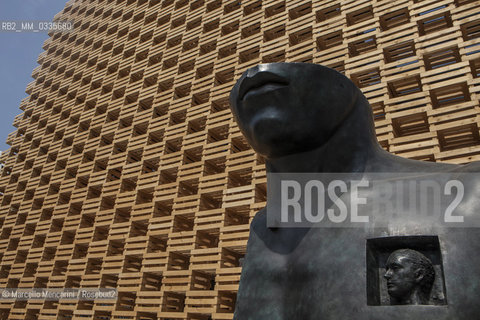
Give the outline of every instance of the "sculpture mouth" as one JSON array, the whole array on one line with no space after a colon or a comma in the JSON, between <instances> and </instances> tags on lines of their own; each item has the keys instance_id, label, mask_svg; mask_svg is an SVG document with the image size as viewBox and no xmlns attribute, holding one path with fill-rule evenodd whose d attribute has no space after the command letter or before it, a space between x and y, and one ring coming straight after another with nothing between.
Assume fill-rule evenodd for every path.
<instances>
[{"instance_id":1,"label":"sculpture mouth","mask_svg":"<svg viewBox=\"0 0 480 320\"><path fill-rule=\"evenodd\" d=\"M242 101L248 96L256 94L264 93L281 88L288 87L288 81L284 78L276 74L269 72L257 72L254 76L245 78L242 82L239 89L239 97Z\"/></svg>"},{"instance_id":2,"label":"sculpture mouth","mask_svg":"<svg viewBox=\"0 0 480 320\"><path fill-rule=\"evenodd\" d=\"M249 96L257 94L260 94L275 90L277 89L286 87L288 85L286 85L282 83L272 82L267 82L257 87L253 87L246 91L242 98L242 100L246 99Z\"/></svg>"}]
</instances>

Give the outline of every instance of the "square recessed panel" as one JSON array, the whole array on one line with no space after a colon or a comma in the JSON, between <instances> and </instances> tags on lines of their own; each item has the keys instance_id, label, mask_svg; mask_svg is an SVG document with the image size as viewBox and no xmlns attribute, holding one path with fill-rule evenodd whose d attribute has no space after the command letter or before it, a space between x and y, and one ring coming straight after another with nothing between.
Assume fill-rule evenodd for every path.
<instances>
[{"instance_id":1,"label":"square recessed panel","mask_svg":"<svg viewBox=\"0 0 480 320\"><path fill-rule=\"evenodd\" d=\"M430 305L446 305L447 301L444 276L442 256L438 236L427 235L429 236L402 236L386 237L367 239L366 246L367 287L367 304L374 306L388 306L394 303L390 297L387 290L387 281L384 276L386 272L386 264L389 257L394 251L401 249L409 249L414 250L422 254L430 260L433 266L435 272L435 276L427 304Z\"/></svg>"}]
</instances>

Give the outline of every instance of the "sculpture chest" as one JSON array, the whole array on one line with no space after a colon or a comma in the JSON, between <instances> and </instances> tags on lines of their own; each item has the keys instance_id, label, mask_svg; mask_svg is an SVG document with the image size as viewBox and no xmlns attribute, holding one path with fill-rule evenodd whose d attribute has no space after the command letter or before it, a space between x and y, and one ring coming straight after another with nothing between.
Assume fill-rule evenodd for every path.
<instances>
[{"instance_id":1,"label":"sculpture chest","mask_svg":"<svg viewBox=\"0 0 480 320\"><path fill-rule=\"evenodd\" d=\"M367 281L366 244L368 238L382 236L371 231L358 228L350 228L280 229L272 230L265 227L264 215L259 214L252 225L237 301L235 319L241 320L248 319L363 319L367 320L380 319L438 320L445 319L478 319L480 315L480 307L477 302L480 297L480 258L478 254L480 247L480 235L476 229L444 229L438 236L442 247L443 257L443 265L448 305L429 306L413 306L367 305Z\"/></svg>"}]
</instances>

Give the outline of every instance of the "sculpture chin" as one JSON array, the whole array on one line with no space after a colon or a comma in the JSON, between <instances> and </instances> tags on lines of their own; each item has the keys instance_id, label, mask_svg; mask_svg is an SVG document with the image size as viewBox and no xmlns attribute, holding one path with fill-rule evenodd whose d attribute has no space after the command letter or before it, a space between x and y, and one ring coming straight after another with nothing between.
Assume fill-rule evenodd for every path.
<instances>
[{"instance_id":1,"label":"sculpture chin","mask_svg":"<svg viewBox=\"0 0 480 320\"><path fill-rule=\"evenodd\" d=\"M316 144L305 144L306 141L312 142L315 141L314 137L307 137L301 138L292 130L288 130L288 124L284 125L281 123L273 121L268 121L270 124L259 125L253 128L252 129L255 139L249 141L250 144L256 152L269 159L284 157L309 151L321 146L320 141ZM280 126L284 130L279 130ZM279 127L274 127L278 125Z\"/></svg>"}]
</instances>

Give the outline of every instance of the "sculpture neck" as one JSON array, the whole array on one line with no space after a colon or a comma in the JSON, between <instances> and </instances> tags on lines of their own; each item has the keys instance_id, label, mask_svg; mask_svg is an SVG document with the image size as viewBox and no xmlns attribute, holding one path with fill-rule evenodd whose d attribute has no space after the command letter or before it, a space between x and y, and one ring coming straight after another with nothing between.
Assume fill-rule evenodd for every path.
<instances>
[{"instance_id":1,"label":"sculpture neck","mask_svg":"<svg viewBox=\"0 0 480 320\"><path fill-rule=\"evenodd\" d=\"M374 129L374 125L369 106L365 98L361 95L352 111L336 129L325 144L305 152L279 157L266 159L266 168L268 173L291 172L305 173L312 172L333 172L337 173L346 172L363 172L368 166L369 162L379 154L382 150L377 141Z\"/></svg>"},{"instance_id":2,"label":"sculpture neck","mask_svg":"<svg viewBox=\"0 0 480 320\"><path fill-rule=\"evenodd\" d=\"M427 304L428 301L424 301L426 300L420 292L420 288L414 288L413 292L408 296L403 298L404 299L399 299L393 302L392 304L399 305L416 305Z\"/></svg>"}]
</instances>

